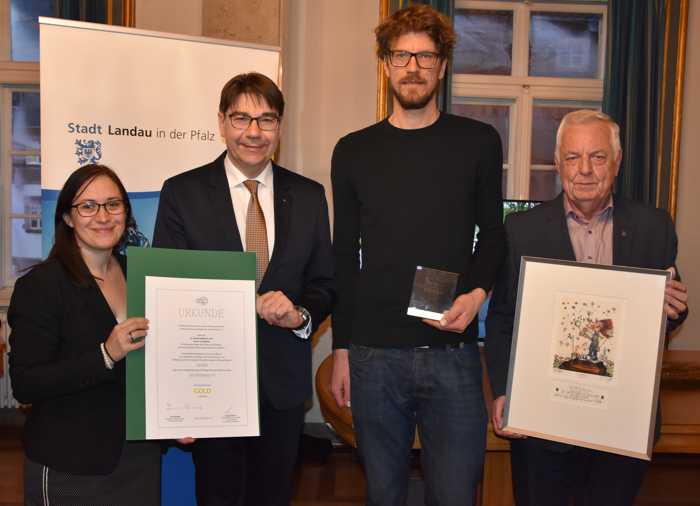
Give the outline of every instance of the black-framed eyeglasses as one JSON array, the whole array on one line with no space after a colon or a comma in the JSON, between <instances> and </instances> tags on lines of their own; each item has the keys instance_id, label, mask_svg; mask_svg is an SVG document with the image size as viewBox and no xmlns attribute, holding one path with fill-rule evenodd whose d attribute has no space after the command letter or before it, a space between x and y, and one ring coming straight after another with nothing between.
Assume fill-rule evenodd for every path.
<instances>
[{"instance_id":1,"label":"black-framed eyeglasses","mask_svg":"<svg viewBox=\"0 0 700 506\"><path fill-rule=\"evenodd\" d=\"M233 128L241 130L246 130L251 125L252 121L256 121L258 128L263 131L274 131L279 127L280 119L277 115L266 114L254 117L245 114L235 113L230 113L228 117Z\"/></svg>"},{"instance_id":2,"label":"black-framed eyeglasses","mask_svg":"<svg viewBox=\"0 0 700 506\"><path fill-rule=\"evenodd\" d=\"M97 215L101 207L104 207L107 213L114 215L118 215L124 213L126 208L125 202L120 199L112 199L101 204L91 200L87 200L71 206L73 208L75 208L79 215L83 217L91 217Z\"/></svg>"},{"instance_id":3,"label":"black-framed eyeglasses","mask_svg":"<svg viewBox=\"0 0 700 506\"><path fill-rule=\"evenodd\" d=\"M409 63L412 57L414 57L418 66L423 69L431 69L436 67L440 59L440 55L437 53L428 51L424 51L416 53L402 50L398 50L396 51L390 51L389 56L389 60L392 66L399 67L406 67Z\"/></svg>"}]
</instances>

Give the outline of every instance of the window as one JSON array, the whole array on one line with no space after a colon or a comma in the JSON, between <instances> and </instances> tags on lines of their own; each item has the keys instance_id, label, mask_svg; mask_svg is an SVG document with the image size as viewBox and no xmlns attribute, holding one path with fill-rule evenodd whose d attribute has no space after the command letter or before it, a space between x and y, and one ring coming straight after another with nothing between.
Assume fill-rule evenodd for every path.
<instances>
[{"instance_id":1,"label":"window","mask_svg":"<svg viewBox=\"0 0 700 506\"><path fill-rule=\"evenodd\" d=\"M504 198L518 199L549 200L559 193L561 186L554 168L553 158L556 127L566 112L582 108L600 109L602 99L606 16L604 3L580 2L557 3L543 2L474 1L457 0L454 23L458 38L453 61L452 112L486 122L494 126L502 137L504 162L503 187Z\"/></svg>"},{"instance_id":2,"label":"window","mask_svg":"<svg viewBox=\"0 0 700 506\"><path fill-rule=\"evenodd\" d=\"M6 179L3 186L10 189L5 193L6 211L10 249L7 255L6 279L14 279L21 271L37 262L41 257L41 187L39 93L37 87L4 87L3 92L3 101L11 104L9 117L7 121L9 138L9 149L4 150L2 165L10 169L4 172Z\"/></svg>"},{"instance_id":3,"label":"window","mask_svg":"<svg viewBox=\"0 0 700 506\"><path fill-rule=\"evenodd\" d=\"M53 15L53 2L49 0L0 0L0 203L0 234L2 246L0 250L0 287L11 285L13 281L22 270L41 258L41 195L40 172L40 130L38 45L38 16Z\"/></svg>"},{"instance_id":4,"label":"window","mask_svg":"<svg viewBox=\"0 0 700 506\"><path fill-rule=\"evenodd\" d=\"M55 2L51 0L10 0L10 61L26 61L37 62L39 59L39 27L37 21L37 16L55 16Z\"/></svg>"}]
</instances>

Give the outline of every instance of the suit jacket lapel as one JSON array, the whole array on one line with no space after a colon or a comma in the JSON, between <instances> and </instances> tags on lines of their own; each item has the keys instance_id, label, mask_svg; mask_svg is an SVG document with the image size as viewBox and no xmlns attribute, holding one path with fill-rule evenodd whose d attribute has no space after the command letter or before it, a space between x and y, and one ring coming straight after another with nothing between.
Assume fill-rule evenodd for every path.
<instances>
[{"instance_id":1,"label":"suit jacket lapel","mask_svg":"<svg viewBox=\"0 0 700 506\"><path fill-rule=\"evenodd\" d=\"M549 223L545 230L549 231L550 235L549 237L553 251L556 251L557 257L561 259L575 261L576 259L569 233L564 209L563 198L563 192L552 201L546 204L541 205L548 205L548 218Z\"/></svg>"},{"instance_id":2,"label":"suit jacket lapel","mask_svg":"<svg viewBox=\"0 0 700 506\"><path fill-rule=\"evenodd\" d=\"M631 266L635 265L632 245L633 247L632 219L626 206L624 201L613 196L613 265Z\"/></svg>"},{"instance_id":3,"label":"suit jacket lapel","mask_svg":"<svg viewBox=\"0 0 700 506\"><path fill-rule=\"evenodd\" d=\"M89 315L93 316L98 322L112 322L112 325L116 325L117 321L106 299L97 285L96 281L94 281L88 286L78 288L83 294L83 298L85 302L86 310L86 316ZM104 336L105 340L108 336Z\"/></svg>"},{"instance_id":4,"label":"suit jacket lapel","mask_svg":"<svg viewBox=\"0 0 700 506\"><path fill-rule=\"evenodd\" d=\"M229 185L225 170L224 159L227 153L225 152L212 163L209 173L210 199L209 203L212 208L212 221L211 226L217 229L217 236L221 238L223 250L238 251L243 251L241 236L238 229L232 202Z\"/></svg>"},{"instance_id":5,"label":"suit jacket lapel","mask_svg":"<svg viewBox=\"0 0 700 506\"><path fill-rule=\"evenodd\" d=\"M283 169L273 163L274 207L275 236L274 247L266 274L277 264L284 254L289 236L290 219L293 201L290 183Z\"/></svg>"},{"instance_id":6,"label":"suit jacket lapel","mask_svg":"<svg viewBox=\"0 0 700 506\"><path fill-rule=\"evenodd\" d=\"M78 288L84 293L82 298L85 302L86 310L86 314L92 315L100 322L111 323L111 325L116 325L117 321L110 306L99 287L96 280L92 279L88 286ZM116 257L123 272L125 279L127 275L126 270L126 257L118 254ZM109 336L104 336L105 340Z\"/></svg>"}]
</instances>

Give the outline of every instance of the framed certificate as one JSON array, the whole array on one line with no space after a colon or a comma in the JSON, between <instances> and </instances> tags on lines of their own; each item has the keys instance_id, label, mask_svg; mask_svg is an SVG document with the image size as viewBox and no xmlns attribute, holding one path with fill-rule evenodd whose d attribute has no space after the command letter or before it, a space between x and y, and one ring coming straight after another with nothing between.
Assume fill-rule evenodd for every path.
<instances>
[{"instance_id":1,"label":"framed certificate","mask_svg":"<svg viewBox=\"0 0 700 506\"><path fill-rule=\"evenodd\" d=\"M231 437L259 435L257 343L255 300L255 255L248 253L192 251L159 249L130 248L128 254L128 316L144 316L149 319L149 329L145 347L127 355L127 439L171 439L185 437Z\"/></svg>"},{"instance_id":2,"label":"framed certificate","mask_svg":"<svg viewBox=\"0 0 700 506\"><path fill-rule=\"evenodd\" d=\"M504 416L504 430L546 439L649 460L652 452L666 320L663 308L665 285L670 275L667 271L614 266L604 266L530 257L522 257Z\"/></svg>"}]
</instances>

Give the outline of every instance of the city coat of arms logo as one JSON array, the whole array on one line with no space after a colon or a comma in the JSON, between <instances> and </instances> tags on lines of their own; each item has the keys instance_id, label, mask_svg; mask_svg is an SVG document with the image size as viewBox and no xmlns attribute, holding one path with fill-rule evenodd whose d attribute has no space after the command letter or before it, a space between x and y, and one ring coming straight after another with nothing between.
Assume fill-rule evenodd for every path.
<instances>
[{"instance_id":1,"label":"city coat of arms logo","mask_svg":"<svg viewBox=\"0 0 700 506\"><path fill-rule=\"evenodd\" d=\"M88 164L96 163L102 158L102 142L98 140L76 139L75 142L76 149L75 150L75 155L77 156L79 165L82 166Z\"/></svg>"}]
</instances>

